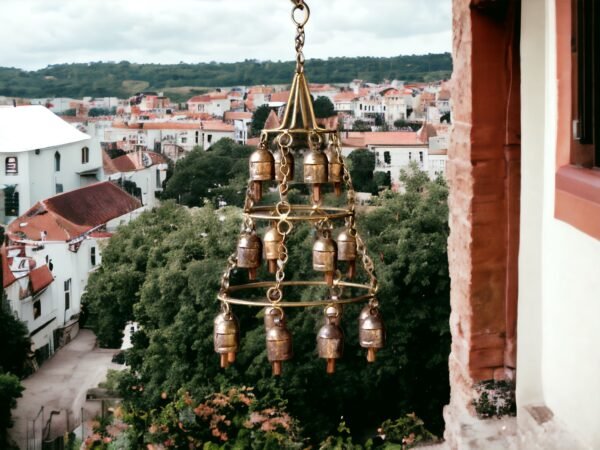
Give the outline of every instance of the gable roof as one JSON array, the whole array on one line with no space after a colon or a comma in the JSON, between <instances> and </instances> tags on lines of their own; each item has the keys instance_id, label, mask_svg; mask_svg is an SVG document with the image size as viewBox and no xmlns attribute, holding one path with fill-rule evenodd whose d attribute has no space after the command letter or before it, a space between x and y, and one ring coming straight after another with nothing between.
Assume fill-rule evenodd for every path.
<instances>
[{"instance_id":1,"label":"gable roof","mask_svg":"<svg viewBox=\"0 0 600 450\"><path fill-rule=\"evenodd\" d=\"M37 241L41 240L41 233L46 231L46 241L69 241L112 220L131 212L141 207L141 203L111 182L101 182L48 198L37 203L24 214L12 222L7 229L7 233L12 241L28 240Z\"/></svg>"},{"instance_id":2,"label":"gable roof","mask_svg":"<svg viewBox=\"0 0 600 450\"><path fill-rule=\"evenodd\" d=\"M43 265L30 271L29 275L30 279L31 287L31 291L32 295L37 293L41 291L48 286L55 280L52 273L47 265Z\"/></svg>"},{"instance_id":3,"label":"gable roof","mask_svg":"<svg viewBox=\"0 0 600 450\"><path fill-rule=\"evenodd\" d=\"M154 165L166 163L166 159L158 153L145 151L141 153L146 156L146 161L151 162L150 166L144 164L143 160L144 156L137 152L130 153L111 159L105 151L103 151L103 164L105 173L109 174L131 172L139 170L142 170Z\"/></svg>"},{"instance_id":4,"label":"gable roof","mask_svg":"<svg viewBox=\"0 0 600 450\"><path fill-rule=\"evenodd\" d=\"M0 153L10 153L27 151L70 144L87 140L90 136L78 130L45 107L40 105L28 105L24 106L0 106L0 143Z\"/></svg>"}]
</instances>

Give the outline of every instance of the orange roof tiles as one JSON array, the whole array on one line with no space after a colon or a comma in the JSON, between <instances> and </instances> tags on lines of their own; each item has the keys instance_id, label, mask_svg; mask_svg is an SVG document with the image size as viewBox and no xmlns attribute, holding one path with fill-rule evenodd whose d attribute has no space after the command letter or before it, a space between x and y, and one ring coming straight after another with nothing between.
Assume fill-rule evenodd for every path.
<instances>
[{"instance_id":1,"label":"orange roof tiles","mask_svg":"<svg viewBox=\"0 0 600 450\"><path fill-rule=\"evenodd\" d=\"M24 214L8 225L7 232L12 241L28 240L40 241L42 232L46 232L46 240L53 241L69 241L91 230L141 207L141 203L111 182L101 182L48 198L37 203Z\"/></svg>"},{"instance_id":2,"label":"orange roof tiles","mask_svg":"<svg viewBox=\"0 0 600 450\"><path fill-rule=\"evenodd\" d=\"M271 110L266 120L264 125L264 129L274 129L279 127L280 126L280 122L278 117L274 110Z\"/></svg>"},{"instance_id":3,"label":"orange roof tiles","mask_svg":"<svg viewBox=\"0 0 600 450\"><path fill-rule=\"evenodd\" d=\"M32 295L38 293L51 284L54 280L53 274L50 270L47 265L43 265L39 267L30 271L29 275L30 279Z\"/></svg>"},{"instance_id":4,"label":"orange roof tiles","mask_svg":"<svg viewBox=\"0 0 600 450\"><path fill-rule=\"evenodd\" d=\"M252 119L253 114L251 112L235 111L226 111L224 114L224 119L225 121L230 120Z\"/></svg>"},{"instance_id":5,"label":"orange roof tiles","mask_svg":"<svg viewBox=\"0 0 600 450\"><path fill-rule=\"evenodd\" d=\"M157 122L140 122L131 124L127 124L122 122L116 122L112 124L113 128L137 129L156 130L199 130L201 129L209 131L235 131L235 126L216 120L207 120L205 121L197 121L189 122L179 121Z\"/></svg>"},{"instance_id":6,"label":"orange roof tiles","mask_svg":"<svg viewBox=\"0 0 600 450\"><path fill-rule=\"evenodd\" d=\"M144 164L140 153L136 152L126 154L113 159L111 159L106 152L103 152L103 164L105 173L111 174L120 172L122 173L127 172L131 172L148 168ZM166 159L158 153L145 151L143 154L150 158L152 165L162 164L166 163Z\"/></svg>"},{"instance_id":7,"label":"orange roof tiles","mask_svg":"<svg viewBox=\"0 0 600 450\"><path fill-rule=\"evenodd\" d=\"M353 100L359 96L353 92L343 92L338 94L333 97L334 102L349 102Z\"/></svg>"},{"instance_id":8,"label":"orange roof tiles","mask_svg":"<svg viewBox=\"0 0 600 450\"><path fill-rule=\"evenodd\" d=\"M284 91L280 92L272 93L270 97L270 102L280 102L287 103L289 99L290 91Z\"/></svg>"}]
</instances>

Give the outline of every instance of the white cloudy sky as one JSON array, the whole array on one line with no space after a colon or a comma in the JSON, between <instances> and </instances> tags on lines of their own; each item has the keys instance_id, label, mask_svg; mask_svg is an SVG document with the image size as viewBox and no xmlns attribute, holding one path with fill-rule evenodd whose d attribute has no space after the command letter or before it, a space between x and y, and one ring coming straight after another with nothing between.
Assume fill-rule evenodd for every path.
<instances>
[{"instance_id":1,"label":"white cloudy sky","mask_svg":"<svg viewBox=\"0 0 600 450\"><path fill-rule=\"evenodd\" d=\"M292 5L289 0L0 0L0 66L12 66L27 69L38 69L54 63L128 60L134 62L176 63L181 62L229 62L247 59L270 60L293 60L293 43L294 29L289 17ZM443 52L451 50L451 0L307 0L312 12L307 28L306 57L326 58L333 56L387 56Z\"/></svg>"}]
</instances>

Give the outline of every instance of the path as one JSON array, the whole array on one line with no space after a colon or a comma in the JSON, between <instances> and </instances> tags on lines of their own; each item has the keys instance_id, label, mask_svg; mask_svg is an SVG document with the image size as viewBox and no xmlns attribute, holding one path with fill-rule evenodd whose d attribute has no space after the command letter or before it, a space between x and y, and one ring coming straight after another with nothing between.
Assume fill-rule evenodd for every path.
<instances>
[{"instance_id":1,"label":"path","mask_svg":"<svg viewBox=\"0 0 600 450\"><path fill-rule=\"evenodd\" d=\"M67 425L72 429L79 425L81 416L80 412L85 402L86 391L105 379L108 368L118 369L122 367L111 362L112 357L119 350L95 348L96 338L92 331L84 329L71 342L61 349L50 359L44 363L36 373L22 381L24 388L23 397L19 399L17 407L13 412L14 425L10 430L10 435L21 449L28 449L27 440L29 440L29 448L41 448L40 440L42 419L41 414L36 422L34 435L32 421L41 409L44 405L43 421L47 421L52 411L61 411L60 415L53 416L50 438L64 433ZM71 411L67 416L66 411Z\"/></svg>"}]
</instances>

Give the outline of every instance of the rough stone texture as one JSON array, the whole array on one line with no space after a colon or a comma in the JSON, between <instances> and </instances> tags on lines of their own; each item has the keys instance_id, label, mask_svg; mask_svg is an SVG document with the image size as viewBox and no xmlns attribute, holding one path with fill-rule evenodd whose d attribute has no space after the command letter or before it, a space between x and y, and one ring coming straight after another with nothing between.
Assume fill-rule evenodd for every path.
<instances>
[{"instance_id":1,"label":"rough stone texture","mask_svg":"<svg viewBox=\"0 0 600 450\"><path fill-rule=\"evenodd\" d=\"M453 0L453 47L454 67L452 83L453 114L454 126L450 142L448 168L450 216L449 258L451 282L451 320L452 343L450 360L451 404L447 409L456 412L446 417L451 419L473 414L471 402L474 397L473 384L488 379L514 379L516 355L517 272L519 236L520 160L520 73L518 0L504 0L502 14L490 14L478 7L486 3L469 0ZM446 438L451 448L455 448L459 438L452 436L460 431L447 422Z\"/></svg>"}]
</instances>

